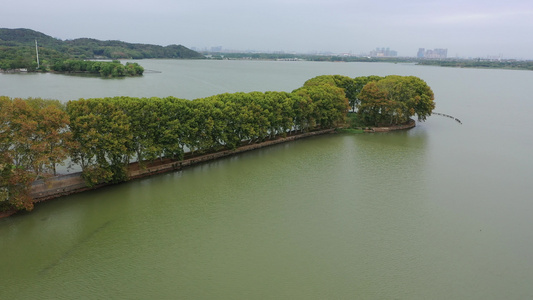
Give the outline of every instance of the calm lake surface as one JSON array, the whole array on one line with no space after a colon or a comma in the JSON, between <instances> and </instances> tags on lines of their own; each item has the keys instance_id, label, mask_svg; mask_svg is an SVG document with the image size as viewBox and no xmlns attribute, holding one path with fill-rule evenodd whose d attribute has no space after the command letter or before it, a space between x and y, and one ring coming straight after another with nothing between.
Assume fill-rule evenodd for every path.
<instances>
[{"instance_id":1,"label":"calm lake surface","mask_svg":"<svg viewBox=\"0 0 533 300\"><path fill-rule=\"evenodd\" d=\"M369 75L415 75L426 81L435 93L436 111L461 119L462 124L436 114L410 131L381 134L340 134L316 137L251 152L175 172L66 197L37 205L33 212L0 219L0 299L533 299L533 100L533 72L525 71L439 68L407 64L232 61L138 60L145 69L157 71L138 78L114 79L87 78L49 74L0 74L0 94L12 97L39 97L63 100L122 95L141 97L170 96L191 99L227 92L247 91L292 91L309 79L322 74L339 74L351 77Z\"/></svg>"}]
</instances>

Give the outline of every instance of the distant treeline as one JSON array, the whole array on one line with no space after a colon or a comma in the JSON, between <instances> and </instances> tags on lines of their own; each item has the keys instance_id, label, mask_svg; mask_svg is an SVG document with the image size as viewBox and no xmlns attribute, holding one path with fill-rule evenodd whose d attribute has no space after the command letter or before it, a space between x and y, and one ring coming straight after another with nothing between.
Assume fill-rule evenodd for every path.
<instances>
[{"instance_id":1,"label":"distant treeline","mask_svg":"<svg viewBox=\"0 0 533 300\"><path fill-rule=\"evenodd\" d=\"M473 68L515 69L518 70L533 70L533 61L529 60L497 60L475 59L442 59L438 60L403 57L377 57L355 56L331 55L294 54L286 53L204 53L209 55L213 59L241 59L264 60L295 60L316 61L339 62L376 62L399 63L412 63L422 65L432 65L450 67Z\"/></svg>"},{"instance_id":2,"label":"distant treeline","mask_svg":"<svg viewBox=\"0 0 533 300\"><path fill-rule=\"evenodd\" d=\"M419 64L424 65L434 65L446 67L476 68L508 69L527 70L533 70L533 61L503 60L505 61L493 60L484 60L480 59L464 60L454 60L450 59L448 60L423 60L419 61Z\"/></svg>"},{"instance_id":3,"label":"distant treeline","mask_svg":"<svg viewBox=\"0 0 533 300\"><path fill-rule=\"evenodd\" d=\"M98 74L105 77L139 76L143 74L144 68L136 63L130 63L128 62L124 65L117 61L108 62L106 61L94 61L74 60L71 59L63 61L58 61L50 67L54 71L62 73L81 73Z\"/></svg>"},{"instance_id":4,"label":"distant treeline","mask_svg":"<svg viewBox=\"0 0 533 300\"><path fill-rule=\"evenodd\" d=\"M128 62L124 65L119 61L92 61L73 59L68 59L64 60L60 59L56 59L53 65L50 65L48 61L43 61L42 65L38 67L37 62L26 62L22 60L14 60L16 61L5 60L0 63L0 70L9 72L11 70L24 69L29 72L44 72L53 71L57 73L80 74L90 74L105 77L142 76L144 72L144 68L137 63L132 63Z\"/></svg>"},{"instance_id":5,"label":"distant treeline","mask_svg":"<svg viewBox=\"0 0 533 300\"><path fill-rule=\"evenodd\" d=\"M30 71L37 71L37 64L35 42L36 40L38 44L40 62L43 67L49 67L53 65L58 61L64 61L68 59L77 59L81 60L92 59L132 59L155 58L192 59L204 58L204 55L180 45L161 46L157 45L127 43L119 41L102 41L94 39L84 38L63 41L33 30L27 29L12 29L0 28L0 69L7 70L24 68Z\"/></svg>"},{"instance_id":6,"label":"distant treeline","mask_svg":"<svg viewBox=\"0 0 533 300\"><path fill-rule=\"evenodd\" d=\"M236 148L244 143L255 143L276 137L319 129L345 127L348 110L357 110L357 119L352 126L360 124L372 126L403 123L416 114L419 120L425 120L434 108L433 93L423 80L413 76L372 76L352 78L339 75L324 75L307 80L303 86L291 92L259 92L224 94L193 100L186 100L173 97L161 98L139 98L125 97L81 99L63 104L56 100L26 99L0 97L0 210L15 209L32 209L33 204L28 194L32 183L37 179L56 175L56 166L68 161L81 167L83 177L89 185L120 182L128 179L127 167L132 159L141 163L167 158L181 161L186 151L197 154Z\"/></svg>"},{"instance_id":7,"label":"distant treeline","mask_svg":"<svg viewBox=\"0 0 533 300\"><path fill-rule=\"evenodd\" d=\"M209 55L213 59L240 59L263 60L294 60L317 61L342 62L379 62L402 63L413 63L417 61L415 58L395 57L377 57L355 56L331 55L298 54L284 53L211 53L207 52L203 54Z\"/></svg>"}]
</instances>

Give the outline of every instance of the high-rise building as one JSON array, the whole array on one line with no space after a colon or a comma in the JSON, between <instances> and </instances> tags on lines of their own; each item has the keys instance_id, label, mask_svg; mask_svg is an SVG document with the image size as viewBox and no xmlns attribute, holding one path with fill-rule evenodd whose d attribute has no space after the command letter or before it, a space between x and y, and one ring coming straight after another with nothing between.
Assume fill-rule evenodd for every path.
<instances>
[{"instance_id":1,"label":"high-rise building","mask_svg":"<svg viewBox=\"0 0 533 300\"><path fill-rule=\"evenodd\" d=\"M424 58L425 54L425 48L419 48L417 55L417 58Z\"/></svg>"},{"instance_id":2,"label":"high-rise building","mask_svg":"<svg viewBox=\"0 0 533 300\"><path fill-rule=\"evenodd\" d=\"M377 48L374 50L370 51L370 56L373 57L396 57L397 55L397 51L393 50L392 50L389 48Z\"/></svg>"},{"instance_id":3,"label":"high-rise building","mask_svg":"<svg viewBox=\"0 0 533 300\"><path fill-rule=\"evenodd\" d=\"M417 58L439 59L443 59L447 58L447 49L443 49L439 48L435 49L429 49L425 50L424 48L419 48L417 55Z\"/></svg>"}]
</instances>

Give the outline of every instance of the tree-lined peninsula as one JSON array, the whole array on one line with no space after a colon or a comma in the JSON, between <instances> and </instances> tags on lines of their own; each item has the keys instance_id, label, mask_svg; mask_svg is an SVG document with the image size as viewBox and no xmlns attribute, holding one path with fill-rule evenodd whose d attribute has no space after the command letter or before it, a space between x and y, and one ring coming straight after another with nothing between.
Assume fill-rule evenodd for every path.
<instances>
[{"instance_id":1,"label":"tree-lined peninsula","mask_svg":"<svg viewBox=\"0 0 533 300\"><path fill-rule=\"evenodd\" d=\"M116 183L128 180L128 167L134 160L141 164L161 160L182 161L186 153L192 155L235 149L244 144L259 143L268 140L311 131L364 125L369 126L389 126L408 122L412 116L417 116L419 120L425 120L435 107L433 93L424 81L414 76L372 76L352 78L339 75L323 75L306 81L303 86L291 92L259 92L223 94L192 100L181 99L173 97L161 98L141 98L125 97L80 99L63 104L56 100L26 99L0 97L0 210L24 209L31 210L34 204L29 193L34 180L56 176L56 167L68 160L82 168L81 175L89 186L105 183Z\"/></svg>"}]
</instances>

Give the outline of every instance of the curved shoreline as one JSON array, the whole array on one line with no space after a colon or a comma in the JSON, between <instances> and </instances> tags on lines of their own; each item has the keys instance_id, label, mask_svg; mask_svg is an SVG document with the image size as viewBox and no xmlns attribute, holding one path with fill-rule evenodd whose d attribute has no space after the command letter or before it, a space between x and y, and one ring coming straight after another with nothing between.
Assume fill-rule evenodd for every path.
<instances>
[{"instance_id":1,"label":"curved shoreline","mask_svg":"<svg viewBox=\"0 0 533 300\"><path fill-rule=\"evenodd\" d=\"M394 125L386 127L370 127L362 131L370 133L377 132L388 132L393 131L410 129L416 127L416 121L410 118L407 124L398 125Z\"/></svg>"}]
</instances>

